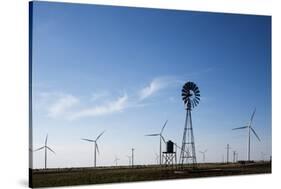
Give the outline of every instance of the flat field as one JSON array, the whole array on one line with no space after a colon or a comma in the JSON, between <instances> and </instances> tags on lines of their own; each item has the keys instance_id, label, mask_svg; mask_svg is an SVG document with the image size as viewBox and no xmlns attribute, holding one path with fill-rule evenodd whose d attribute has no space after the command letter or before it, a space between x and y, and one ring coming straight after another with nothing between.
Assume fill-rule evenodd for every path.
<instances>
[{"instance_id":1,"label":"flat field","mask_svg":"<svg viewBox=\"0 0 281 189\"><path fill-rule=\"evenodd\" d=\"M53 169L49 169L45 170L41 169L36 169L30 170L30 178L31 176L30 185L32 187L46 187L59 186L82 185L93 184L114 183L125 182L146 181L159 180L193 178L204 177L223 176L238 175L255 174L265 174L271 173L271 162L255 162L253 163L244 164L236 163L225 164L217 163L212 163L198 164L197 168L185 167L169 167L154 165L145 165L130 167L126 166L110 167L86 168L75 168Z\"/></svg>"}]
</instances>

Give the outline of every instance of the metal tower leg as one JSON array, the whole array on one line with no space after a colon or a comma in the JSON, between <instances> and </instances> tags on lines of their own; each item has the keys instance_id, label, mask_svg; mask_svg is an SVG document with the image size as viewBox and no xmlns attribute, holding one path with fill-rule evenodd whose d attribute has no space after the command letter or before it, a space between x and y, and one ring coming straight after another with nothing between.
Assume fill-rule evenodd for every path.
<instances>
[{"instance_id":1,"label":"metal tower leg","mask_svg":"<svg viewBox=\"0 0 281 189\"><path fill-rule=\"evenodd\" d=\"M190 163L194 166L196 166L197 163L196 158L195 144L193 132L191 114L191 110L189 109L187 109L185 124L183 136L182 145L180 156L180 162L182 165L182 167L184 163ZM187 134L187 139L186 137Z\"/></svg>"}]
</instances>

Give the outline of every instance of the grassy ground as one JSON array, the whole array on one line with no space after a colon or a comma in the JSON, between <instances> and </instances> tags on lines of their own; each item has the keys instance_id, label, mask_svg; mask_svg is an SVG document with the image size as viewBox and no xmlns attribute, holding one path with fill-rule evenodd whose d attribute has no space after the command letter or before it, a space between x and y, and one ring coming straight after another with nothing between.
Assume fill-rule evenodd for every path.
<instances>
[{"instance_id":1,"label":"grassy ground","mask_svg":"<svg viewBox=\"0 0 281 189\"><path fill-rule=\"evenodd\" d=\"M30 170L32 179L31 187L43 187L60 186L79 185L92 184L113 183L124 182L143 181L158 180L171 179L194 178L202 177L223 176L235 175L254 174L271 173L271 163L267 162L258 162L244 165L238 164L199 164L197 168L195 169L189 167L181 168L177 168L153 166L135 166L134 168L126 167L119 167L89 168L68 168L64 169Z\"/></svg>"}]
</instances>

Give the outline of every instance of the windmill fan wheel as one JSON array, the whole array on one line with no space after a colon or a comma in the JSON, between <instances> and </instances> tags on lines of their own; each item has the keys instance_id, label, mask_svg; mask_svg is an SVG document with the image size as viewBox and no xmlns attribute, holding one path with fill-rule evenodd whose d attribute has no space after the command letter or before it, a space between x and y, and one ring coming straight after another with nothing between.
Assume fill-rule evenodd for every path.
<instances>
[{"instance_id":1,"label":"windmill fan wheel","mask_svg":"<svg viewBox=\"0 0 281 189\"><path fill-rule=\"evenodd\" d=\"M182 98L187 109L190 109L195 107L199 104L200 98L200 91L198 87L195 83L191 82L186 82L183 87L182 90Z\"/></svg>"}]
</instances>

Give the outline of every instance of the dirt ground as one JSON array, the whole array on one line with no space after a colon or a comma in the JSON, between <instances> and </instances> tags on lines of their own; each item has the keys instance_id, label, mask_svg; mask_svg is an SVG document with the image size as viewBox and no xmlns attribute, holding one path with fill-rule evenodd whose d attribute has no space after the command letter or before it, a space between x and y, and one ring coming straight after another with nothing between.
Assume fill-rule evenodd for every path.
<instances>
[{"instance_id":1,"label":"dirt ground","mask_svg":"<svg viewBox=\"0 0 281 189\"><path fill-rule=\"evenodd\" d=\"M99 184L107 183L130 182L142 181L161 180L172 179L195 178L202 177L225 176L237 175L254 174L262 174L271 173L271 162L255 162L257 163L241 164L237 163L233 164L221 164L217 163L209 164L198 164L197 168L187 167L189 166L181 167L162 167L153 165L149 166L134 166L133 168L124 166L122 167L111 167L89 168L76 168L54 169L41 170L43 169L30 170L30 187L41 187L64 186L76 185Z\"/></svg>"}]
</instances>

